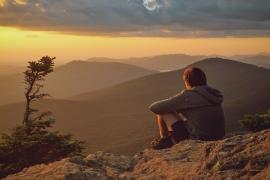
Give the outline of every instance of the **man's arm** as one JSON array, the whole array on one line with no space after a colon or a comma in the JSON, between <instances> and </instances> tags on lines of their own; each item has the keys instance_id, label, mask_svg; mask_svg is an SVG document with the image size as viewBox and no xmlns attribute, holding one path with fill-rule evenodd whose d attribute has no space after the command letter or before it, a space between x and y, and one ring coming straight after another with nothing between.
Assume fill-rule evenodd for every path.
<instances>
[{"instance_id":1,"label":"man's arm","mask_svg":"<svg viewBox=\"0 0 270 180\"><path fill-rule=\"evenodd\" d=\"M182 109L185 109L187 105L187 99L185 91L182 91L182 92L176 95L175 96L164 100L158 101L150 105L149 108L153 113L158 114L163 114L177 112Z\"/></svg>"}]
</instances>

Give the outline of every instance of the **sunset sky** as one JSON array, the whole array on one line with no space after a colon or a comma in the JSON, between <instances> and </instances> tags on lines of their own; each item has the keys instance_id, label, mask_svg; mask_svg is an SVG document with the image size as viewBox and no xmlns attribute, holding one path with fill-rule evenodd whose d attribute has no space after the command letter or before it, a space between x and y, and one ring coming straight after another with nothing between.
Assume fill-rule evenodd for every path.
<instances>
[{"instance_id":1,"label":"sunset sky","mask_svg":"<svg viewBox=\"0 0 270 180\"><path fill-rule=\"evenodd\" d=\"M75 0L0 0L0 64L22 64L26 61L40 57L44 55L56 56L59 62L69 61L75 59L85 59L97 56L119 58L147 56L162 54L180 53L201 55L214 54L226 55L243 54L252 54L264 52L270 53L270 0L264 0Z\"/></svg>"}]
</instances>

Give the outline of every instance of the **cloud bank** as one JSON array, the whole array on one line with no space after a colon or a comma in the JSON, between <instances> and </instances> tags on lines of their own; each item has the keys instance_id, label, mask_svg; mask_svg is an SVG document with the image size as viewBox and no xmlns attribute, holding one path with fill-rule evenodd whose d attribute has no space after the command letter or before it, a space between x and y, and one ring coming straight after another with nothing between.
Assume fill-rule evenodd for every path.
<instances>
[{"instance_id":1,"label":"cloud bank","mask_svg":"<svg viewBox=\"0 0 270 180\"><path fill-rule=\"evenodd\" d=\"M119 36L146 36L169 37L222 37L226 36L245 37L249 37L270 36L270 0L75 0L0 0L0 26L12 26L36 30L46 30L80 34Z\"/></svg>"}]
</instances>

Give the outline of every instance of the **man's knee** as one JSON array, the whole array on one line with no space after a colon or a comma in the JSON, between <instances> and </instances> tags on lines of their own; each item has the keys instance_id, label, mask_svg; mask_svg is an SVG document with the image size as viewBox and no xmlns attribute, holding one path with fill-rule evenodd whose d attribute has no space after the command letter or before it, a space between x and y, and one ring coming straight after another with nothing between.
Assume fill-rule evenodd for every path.
<instances>
[{"instance_id":1,"label":"man's knee","mask_svg":"<svg viewBox=\"0 0 270 180\"><path fill-rule=\"evenodd\" d=\"M157 115L159 119L162 119L166 125L170 132L171 130L172 132L172 125L176 123L177 121L181 120L180 117L175 114L171 113L172 114L167 114Z\"/></svg>"},{"instance_id":2,"label":"man's knee","mask_svg":"<svg viewBox=\"0 0 270 180\"><path fill-rule=\"evenodd\" d=\"M158 118L162 118L162 114L156 114L157 119Z\"/></svg>"}]
</instances>

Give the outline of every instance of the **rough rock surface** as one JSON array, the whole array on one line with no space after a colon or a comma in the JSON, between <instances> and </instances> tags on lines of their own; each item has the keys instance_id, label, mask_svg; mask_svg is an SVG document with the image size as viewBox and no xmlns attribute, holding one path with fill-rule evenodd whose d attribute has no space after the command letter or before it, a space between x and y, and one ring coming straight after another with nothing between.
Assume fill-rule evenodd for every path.
<instances>
[{"instance_id":1,"label":"rough rock surface","mask_svg":"<svg viewBox=\"0 0 270 180\"><path fill-rule=\"evenodd\" d=\"M91 154L86 157L75 157L66 159L46 165L39 165L28 168L17 174L8 176L6 180L33 179L60 179L73 180L102 179L192 179L270 179L270 130L251 134L234 136L220 141L209 142L193 141L190 140L181 142L170 149L158 151L150 150L146 150L137 154L133 157L119 156L107 153L99 152Z\"/></svg>"}]
</instances>

